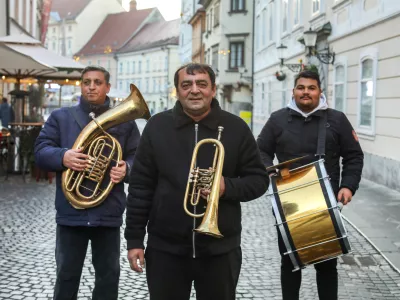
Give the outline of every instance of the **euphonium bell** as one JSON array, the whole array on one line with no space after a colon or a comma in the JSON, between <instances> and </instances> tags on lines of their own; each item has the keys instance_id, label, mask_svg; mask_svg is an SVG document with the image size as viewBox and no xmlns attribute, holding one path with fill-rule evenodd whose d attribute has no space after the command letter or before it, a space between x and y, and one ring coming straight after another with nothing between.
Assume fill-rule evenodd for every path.
<instances>
[{"instance_id":1,"label":"euphonium bell","mask_svg":"<svg viewBox=\"0 0 400 300\"><path fill-rule=\"evenodd\" d=\"M83 149L82 153L89 155L89 166L83 171L75 171L68 169L63 172L61 181L63 191L65 196L72 206L78 209L83 209L97 206L105 200L115 184L107 178L112 161L116 164L122 159L122 150L119 142L106 131L110 128L129 121L142 118L146 120L150 118L149 110L145 101L139 90L135 85L131 84L130 87L131 92L129 96L117 106L107 111L96 118L91 114L92 120L81 132L73 145L72 149Z\"/></svg>"},{"instance_id":2,"label":"euphonium bell","mask_svg":"<svg viewBox=\"0 0 400 300\"><path fill-rule=\"evenodd\" d=\"M219 238L223 237L218 228L218 211L219 201L220 183L221 179L225 153L224 148L220 140L223 127L219 126L218 129L218 139L204 139L197 143L193 152L188 181L183 204L185 212L190 216L196 218L203 217L202 221L198 228L194 231L204 234ZM214 144L216 148L215 151L212 168L208 169L201 169L196 166L197 155L200 147L208 143ZM207 207L205 213L199 214L195 214L190 212L187 207L189 200L191 205L195 207L199 203L202 189L210 190L210 193L207 198Z\"/></svg>"}]
</instances>

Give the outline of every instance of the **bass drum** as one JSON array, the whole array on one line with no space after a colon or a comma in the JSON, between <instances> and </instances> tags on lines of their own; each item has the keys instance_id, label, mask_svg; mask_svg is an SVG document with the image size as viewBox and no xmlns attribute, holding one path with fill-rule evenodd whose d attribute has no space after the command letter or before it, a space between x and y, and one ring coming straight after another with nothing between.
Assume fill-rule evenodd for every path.
<instances>
[{"instance_id":1,"label":"bass drum","mask_svg":"<svg viewBox=\"0 0 400 300\"><path fill-rule=\"evenodd\" d=\"M276 224L282 236L287 251L283 255L289 255L294 267L294 271L298 270L307 266L331 259L351 252L351 248L348 240L348 236L341 216L340 209L338 205L325 168L323 160L319 160L311 164L305 165L295 169L290 170L285 176L272 176L270 189L272 189L271 198L272 205L276 220Z\"/></svg>"}]
</instances>

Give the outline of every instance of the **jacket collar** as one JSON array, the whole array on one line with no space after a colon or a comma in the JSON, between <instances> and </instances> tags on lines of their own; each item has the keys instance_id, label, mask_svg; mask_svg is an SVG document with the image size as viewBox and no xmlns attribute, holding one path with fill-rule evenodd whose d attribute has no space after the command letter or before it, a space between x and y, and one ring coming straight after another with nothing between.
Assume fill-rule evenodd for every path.
<instances>
[{"instance_id":1,"label":"jacket collar","mask_svg":"<svg viewBox=\"0 0 400 300\"><path fill-rule=\"evenodd\" d=\"M106 99L104 103L100 105L95 105L90 103L82 96L81 96L79 105L85 113L89 114L90 112L94 112L96 117L99 115L100 115L106 111L110 108L110 100L108 96L106 96Z\"/></svg>"},{"instance_id":2,"label":"jacket collar","mask_svg":"<svg viewBox=\"0 0 400 300\"><path fill-rule=\"evenodd\" d=\"M300 117L304 118L304 116L303 116L298 112L288 107L286 108L289 110L289 114L293 116ZM323 115L324 111L322 110L318 110L314 112L308 117L314 116L321 117Z\"/></svg>"},{"instance_id":3,"label":"jacket collar","mask_svg":"<svg viewBox=\"0 0 400 300\"><path fill-rule=\"evenodd\" d=\"M211 110L208 115L198 122L200 124L211 129L217 129L219 124L220 115L221 109L219 103L217 99L213 98L211 105ZM172 114L175 122L175 127L179 128L189 124L197 123L183 111L183 108L179 100L178 100L172 110Z\"/></svg>"}]
</instances>

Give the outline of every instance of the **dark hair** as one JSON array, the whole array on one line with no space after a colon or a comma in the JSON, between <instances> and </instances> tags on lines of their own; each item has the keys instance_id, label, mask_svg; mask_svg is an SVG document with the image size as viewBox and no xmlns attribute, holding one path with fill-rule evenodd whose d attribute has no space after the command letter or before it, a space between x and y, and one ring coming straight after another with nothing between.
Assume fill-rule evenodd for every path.
<instances>
[{"instance_id":1,"label":"dark hair","mask_svg":"<svg viewBox=\"0 0 400 300\"><path fill-rule=\"evenodd\" d=\"M99 71L103 73L105 78L106 83L109 84L110 78L110 73L104 68L100 66L86 66L81 73L81 82L83 79L83 77L85 73L92 71Z\"/></svg>"},{"instance_id":2,"label":"dark hair","mask_svg":"<svg viewBox=\"0 0 400 300\"><path fill-rule=\"evenodd\" d=\"M294 87L296 87L297 83L297 81L301 78L306 78L316 80L318 85L319 89L321 89L321 84L319 76L317 73L309 70L306 70L301 72L296 75L294 83Z\"/></svg>"},{"instance_id":3,"label":"dark hair","mask_svg":"<svg viewBox=\"0 0 400 300\"><path fill-rule=\"evenodd\" d=\"M7 103L8 99L5 97L3 97L2 100L3 103Z\"/></svg>"},{"instance_id":4,"label":"dark hair","mask_svg":"<svg viewBox=\"0 0 400 300\"><path fill-rule=\"evenodd\" d=\"M195 72L200 73L208 73L209 76L211 81L212 87L216 86L215 85L215 74L213 70L210 66L206 64L194 63L189 63L187 64L182 66L175 72L174 79L174 84L176 89L178 90L179 78L179 73L182 69L186 69L186 74L193 75L195 75Z\"/></svg>"}]
</instances>

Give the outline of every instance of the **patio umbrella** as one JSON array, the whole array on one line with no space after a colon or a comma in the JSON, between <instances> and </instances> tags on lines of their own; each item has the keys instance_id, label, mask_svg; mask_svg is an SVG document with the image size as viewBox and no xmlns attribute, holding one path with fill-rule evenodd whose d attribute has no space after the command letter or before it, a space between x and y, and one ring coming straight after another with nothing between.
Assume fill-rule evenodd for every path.
<instances>
[{"instance_id":1,"label":"patio umbrella","mask_svg":"<svg viewBox=\"0 0 400 300\"><path fill-rule=\"evenodd\" d=\"M9 77L13 77L19 80L23 78L52 79L62 79L79 80L81 71L86 67L70 58L61 56L49 50L42 46L41 42L25 34L0 37L0 76L4 75Z\"/></svg>"}]
</instances>

